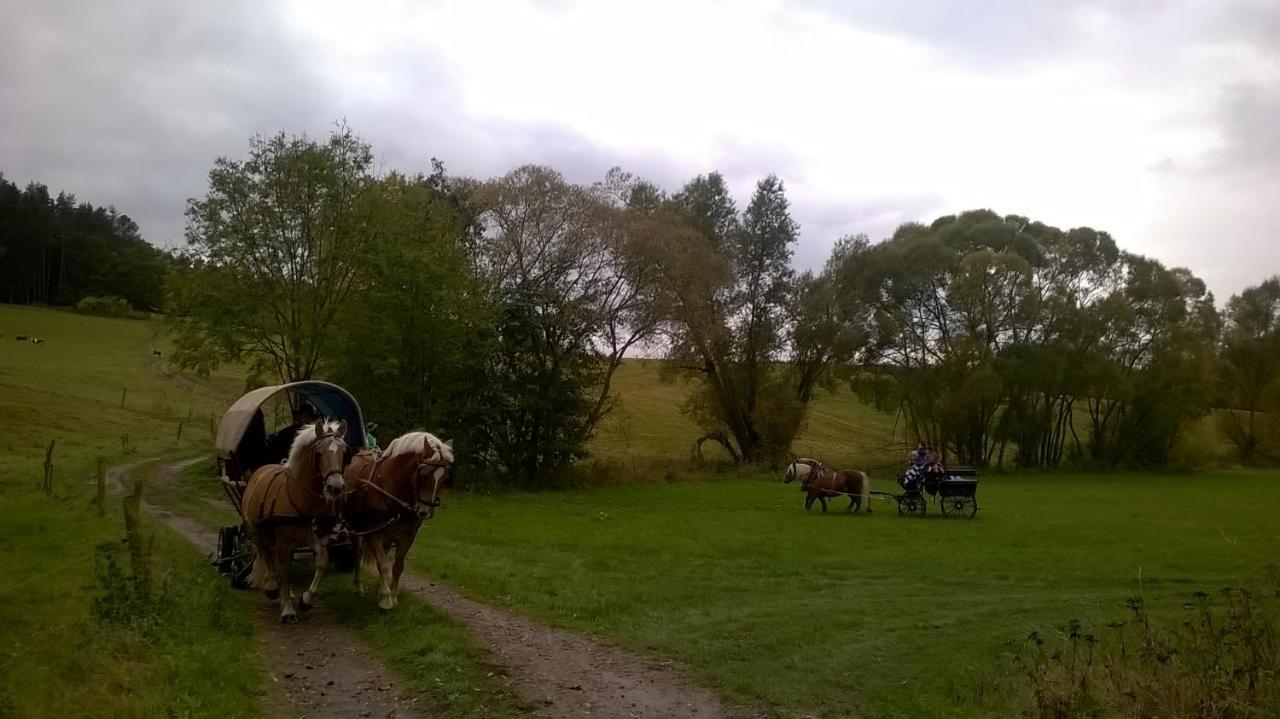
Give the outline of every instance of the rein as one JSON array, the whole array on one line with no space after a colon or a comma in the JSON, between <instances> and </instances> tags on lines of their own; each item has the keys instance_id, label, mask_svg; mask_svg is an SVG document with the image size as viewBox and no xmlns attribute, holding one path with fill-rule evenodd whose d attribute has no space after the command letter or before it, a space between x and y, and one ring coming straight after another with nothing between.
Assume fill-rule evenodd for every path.
<instances>
[{"instance_id":1,"label":"rein","mask_svg":"<svg viewBox=\"0 0 1280 719\"><path fill-rule=\"evenodd\" d=\"M413 516L420 520L425 520L427 516L426 508L436 508L442 505L438 496L434 497L431 502L426 503L416 502L412 505L384 489L375 482L379 475L382 463L386 459L386 455L379 455L375 460L374 467L368 479L359 479L360 483L374 490L392 502L409 516ZM447 463L436 461L429 458L419 461L414 474L426 467L449 467ZM399 519L402 515L397 513L382 525L374 529L364 531L354 534L361 536L385 529ZM437 494L440 487L436 486Z\"/></svg>"}]
</instances>

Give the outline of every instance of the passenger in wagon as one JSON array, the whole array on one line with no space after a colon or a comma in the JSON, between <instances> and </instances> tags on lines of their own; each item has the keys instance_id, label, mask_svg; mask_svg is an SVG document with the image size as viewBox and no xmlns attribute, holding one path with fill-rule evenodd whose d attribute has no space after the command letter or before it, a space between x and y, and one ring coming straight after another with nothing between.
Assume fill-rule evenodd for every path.
<instances>
[{"instance_id":1,"label":"passenger in wagon","mask_svg":"<svg viewBox=\"0 0 1280 719\"><path fill-rule=\"evenodd\" d=\"M280 429L267 440L267 451L271 462L283 463L288 455L294 439L300 430L307 425L313 423L319 418L316 409L309 402L303 401L292 412L292 424Z\"/></svg>"}]
</instances>

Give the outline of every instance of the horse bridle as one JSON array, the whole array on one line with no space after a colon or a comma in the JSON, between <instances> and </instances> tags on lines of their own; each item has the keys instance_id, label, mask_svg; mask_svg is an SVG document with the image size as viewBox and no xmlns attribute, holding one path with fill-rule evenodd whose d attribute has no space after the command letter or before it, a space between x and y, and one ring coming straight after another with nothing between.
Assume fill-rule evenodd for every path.
<instances>
[{"instance_id":1,"label":"horse bridle","mask_svg":"<svg viewBox=\"0 0 1280 719\"><path fill-rule=\"evenodd\" d=\"M801 482L801 488L805 489L817 473L826 471L826 467L819 461L814 460L804 461L799 458L794 458L789 465L789 471L793 470L796 465L804 465L810 467L811 470ZM792 472L793 476L798 473Z\"/></svg>"},{"instance_id":2,"label":"horse bridle","mask_svg":"<svg viewBox=\"0 0 1280 719\"><path fill-rule=\"evenodd\" d=\"M369 478L360 480L363 484L379 493L407 514L421 520L427 519L433 510L441 506L441 501L439 497L439 483L445 481L443 477L435 484L432 501L422 502L417 489L417 480L424 468L446 468L446 478L452 469L452 463L435 460L434 455L430 458L420 460L415 470L414 479L414 501L413 506L387 491L373 481L376 477L384 457L379 457Z\"/></svg>"},{"instance_id":3,"label":"horse bridle","mask_svg":"<svg viewBox=\"0 0 1280 719\"><path fill-rule=\"evenodd\" d=\"M326 439L335 438L345 443L340 433L334 432L316 436L308 446L307 451L312 451L315 445L321 441ZM308 486L305 486L301 488L314 497L320 498L327 503L332 504L337 501L326 496L323 491L317 493ZM322 488L332 476L336 475L342 477L344 473L340 470L335 472L330 472L324 475L321 479ZM288 486L286 483L286 491Z\"/></svg>"}]
</instances>

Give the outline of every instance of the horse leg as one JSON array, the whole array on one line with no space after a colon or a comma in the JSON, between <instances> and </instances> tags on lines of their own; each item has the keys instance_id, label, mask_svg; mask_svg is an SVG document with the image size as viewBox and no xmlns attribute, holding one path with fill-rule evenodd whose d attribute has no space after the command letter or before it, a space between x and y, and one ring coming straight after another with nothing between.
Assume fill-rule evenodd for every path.
<instances>
[{"instance_id":1,"label":"horse leg","mask_svg":"<svg viewBox=\"0 0 1280 719\"><path fill-rule=\"evenodd\" d=\"M398 591L400 579L403 573L405 561L410 548L416 539L417 527L403 531L401 539L397 544L394 564L392 568L391 589L393 606L398 603Z\"/></svg>"},{"instance_id":2,"label":"horse leg","mask_svg":"<svg viewBox=\"0 0 1280 719\"><path fill-rule=\"evenodd\" d=\"M263 590L269 606L275 606L278 602L280 593L277 578L277 569L275 565L274 548L266 541L270 535L260 529L253 537L255 551L254 566L250 581L251 585L255 584Z\"/></svg>"},{"instance_id":3,"label":"horse leg","mask_svg":"<svg viewBox=\"0 0 1280 719\"><path fill-rule=\"evenodd\" d=\"M828 505L826 497L819 497L819 501L820 501L823 513L827 513L828 509Z\"/></svg>"},{"instance_id":4,"label":"horse leg","mask_svg":"<svg viewBox=\"0 0 1280 719\"><path fill-rule=\"evenodd\" d=\"M846 510L847 513L852 513L857 502L855 498L851 496L850 499L849 504Z\"/></svg>"},{"instance_id":5,"label":"horse leg","mask_svg":"<svg viewBox=\"0 0 1280 719\"><path fill-rule=\"evenodd\" d=\"M305 611L312 607L316 598L321 580L327 569L329 562L329 554L326 541L318 537L314 537L312 546L315 560L313 579L308 589L303 592L299 608Z\"/></svg>"},{"instance_id":6,"label":"horse leg","mask_svg":"<svg viewBox=\"0 0 1280 719\"><path fill-rule=\"evenodd\" d=\"M379 608L385 611L392 609L394 605L391 598L390 581L390 562L388 557L386 544L382 537L373 540L372 547L378 573Z\"/></svg>"},{"instance_id":7,"label":"horse leg","mask_svg":"<svg viewBox=\"0 0 1280 719\"><path fill-rule=\"evenodd\" d=\"M811 493L807 495L805 502L805 510L810 511L815 499L815 495Z\"/></svg>"},{"instance_id":8,"label":"horse leg","mask_svg":"<svg viewBox=\"0 0 1280 719\"><path fill-rule=\"evenodd\" d=\"M281 607L280 622L287 624L297 623L298 619L294 604L294 597L290 572L293 549L293 542L277 541L274 547L274 574L279 588Z\"/></svg>"}]
</instances>

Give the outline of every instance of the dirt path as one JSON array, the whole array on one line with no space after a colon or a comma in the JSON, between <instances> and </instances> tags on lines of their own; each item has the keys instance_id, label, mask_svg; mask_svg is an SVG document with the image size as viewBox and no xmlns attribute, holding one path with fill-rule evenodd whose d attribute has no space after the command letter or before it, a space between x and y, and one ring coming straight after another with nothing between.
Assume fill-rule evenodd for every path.
<instances>
[{"instance_id":1,"label":"dirt path","mask_svg":"<svg viewBox=\"0 0 1280 719\"><path fill-rule=\"evenodd\" d=\"M273 717L304 717L320 719L343 719L350 717L401 718L427 716L416 707L416 698L403 699L396 680L371 654L355 634L338 623L321 605L309 611L301 625L287 626L279 624L276 610L258 600L252 610L258 625L257 639L269 673L266 715ZM168 526L207 554L215 550L215 532L206 525L147 502L144 489L142 506L147 513ZM159 483L172 482L186 466L202 459L195 459L160 466L148 481ZM119 489L125 488L127 476L137 465L123 465L109 470L108 480Z\"/></svg>"},{"instance_id":2,"label":"dirt path","mask_svg":"<svg viewBox=\"0 0 1280 719\"><path fill-rule=\"evenodd\" d=\"M631 719L636 717L687 718L747 717L759 714L746 708L725 706L715 694L690 682L668 664L651 661L576 633L551 628L469 599L442 585L407 572L402 579L402 590L415 595L468 626L476 638L489 650L491 663L498 667L511 688L533 706L533 715L550 719L589 717L604 719ZM324 622L323 604L306 615L306 632L289 631L298 627L282 627L263 608L262 637L278 647L263 646L272 666L280 667L284 661L295 669L283 669L286 693L293 697L320 697L331 700L337 688L317 685L319 670L304 673L296 668L321 667L328 651L330 664L323 676L345 676L344 686L368 693L369 680L352 681L368 669L346 668L341 673L333 665L332 641L324 638L329 633L348 647L359 645L331 622ZM213 533L202 524L160 508L144 504L153 515L203 547L213 543ZM158 483L172 481L189 462L165 465L151 479ZM336 716L341 714L315 713L307 716ZM286 656L296 649L297 657ZM374 716L390 716L375 711Z\"/></svg>"},{"instance_id":3,"label":"dirt path","mask_svg":"<svg viewBox=\"0 0 1280 719\"><path fill-rule=\"evenodd\" d=\"M691 684L668 665L652 662L581 635L544 626L469 599L444 586L406 573L402 578L402 591L409 591L469 626L475 636L490 649L493 664L504 668L506 678L517 692L536 704L535 717L590 717L604 719L629 719L635 717L732 717L753 715L744 708L725 707L714 693Z\"/></svg>"}]
</instances>

